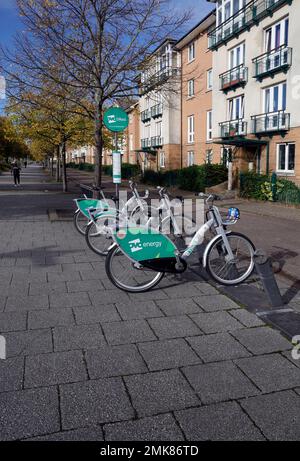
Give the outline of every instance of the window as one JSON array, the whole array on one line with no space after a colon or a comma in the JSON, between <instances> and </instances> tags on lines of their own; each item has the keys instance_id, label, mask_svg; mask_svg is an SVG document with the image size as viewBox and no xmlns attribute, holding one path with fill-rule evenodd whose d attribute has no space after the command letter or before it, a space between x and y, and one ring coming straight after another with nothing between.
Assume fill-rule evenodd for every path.
<instances>
[{"instance_id":1,"label":"window","mask_svg":"<svg viewBox=\"0 0 300 461\"><path fill-rule=\"evenodd\" d=\"M246 5L246 0L218 0L217 5L217 27L233 15L238 13L241 8Z\"/></svg>"},{"instance_id":2,"label":"window","mask_svg":"<svg viewBox=\"0 0 300 461\"><path fill-rule=\"evenodd\" d=\"M270 51L278 48L283 45L288 46L289 26L289 18L286 18L276 23L270 27L265 31L265 51L270 53Z\"/></svg>"},{"instance_id":3,"label":"window","mask_svg":"<svg viewBox=\"0 0 300 461\"><path fill-rule=\"evenodd\" d=\"M229 120L234 120L243 119L244 117L244 95L242 95L237 97L229 99L228 102Z\"/></svg>"},{"instance_id":4,"label":"window","mask_svg":"<svg viewBox=\"0 0 300 461\"><path fill-rule=\"evenodd\" d=\"M190 44L188 48L188 62L190 62L194 60L195 58L195 42L194 42Z\"/></svg>"},{"instance_id":5,"label":"window","mask_svg":"<svg viewBox=\"0 0 300 461\"><path fill-rule=\"evenodd\" d=\"M277 147L277 171L280 172L290 173L294 173L295 165L295 144L291 144L287 143L288 144L278 144Z\"/></svg>"},{"instance_id":6,"label":"window","mask_svg":"<svg viewBox=\"0 0 300 461\"><path fill-rule=\"evenodd\" d=\"M194 119L194 115L188 117L188 143L194 143L194 126L195 128Z\"/></svg>"},{"instance_id":7,"label":"window","mask_svg":"<svg viewBox=\"0 0 300 461\"><path fill-rule=\"evenodd\" d=\"M211 141L212 139L212 111L210 110L211 111L207 111L207 138L206 136L207 141Z\"/></svg>"},{"instance_id":8,"label":"window","mask_svg":"<svg viewBox=\"0 0 300 461\"><path fill-rule=\"evenodd\" d=\"M207 71L207 90L212 90L213 83L212 82L212 69L211 69Z\"/></svg>"},{"instance_id":9,"label":"window","mask_svg":"<svg viewBox=\"0 0 300 461\"><path fill-rule=\"evenodd\" d=\"M194 164L194 151L188 151L187 164L187 166L193 166Z\"/></svg>"},{"instance_id":10,"label":"window","mask_svg":"<svg viewBox=\"0 0 300 461\"><path fill-rule=\"evenodd\" d=\"M208 149L207 151L206 149L206 160L205 160L207 164L211 164L213 160L213 151L212 149Z\"/></svg>"},{"instance_id":11,"label":"window","mask_svg":"<svg viewBox=\"0 0 300 461\"><path fill-rule=\"evenodd\" d=\"M160 121L156 123L156 136L159 136L159 138L162 134L162 122Z\"/></svg>"},{"instance_id":12,"label":"window","mask_svg":"<svg viewBox=\"0 0 300 461\"><path fill-rule=\"evenodd\" d=\"M192 97L195 96L195 81L196 80L192 79L188 81L188 97Z\"/></svg>"},{"instance_id":13,"label":"window","mask_svg":"<svg viewBox=\"0 0 300 461\"><path fill-rule=\"evenodd\" d=\"M287 87L286 82L280 84L269 87L264 90L264 112L269 113L286 110L286 101Z\"/></svg>"},{"instance_id":14,"label":"window","mask_svg":"<svg viewBox=\"0 0 300 461\"><path fill-rule=\"evenodd\" d=\"M244 64L245 58L245 43L243 43L229 50L228 55L228 70L232 69L239 66L240 65Z\"/></svg>"},{"instance_id":15,"label":"window","mask_svg":"<svg viewBox=\"0 0 300 461\"><path fill-rule=\"evenodd\" d=\"M159 162L160 168L165 168L165 154L164 152L160 152L159 157Z\"/></svg>"}]
</instances>

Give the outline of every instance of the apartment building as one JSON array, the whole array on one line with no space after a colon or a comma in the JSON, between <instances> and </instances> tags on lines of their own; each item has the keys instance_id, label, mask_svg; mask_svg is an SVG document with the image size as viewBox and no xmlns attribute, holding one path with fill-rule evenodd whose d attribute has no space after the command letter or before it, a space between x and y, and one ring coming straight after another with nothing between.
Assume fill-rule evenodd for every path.
<instances>
[{"instance_id":1,"label":"apartment building","mask_svg":"<svg viewBox=\"0 0 300 461\"><path fill-rule=\"evenodd\" d=\"M213 93L212 97L213 117L213 126L212 130L214 142L219 144L223 156L234 161L235 168L240 171L254 169L259 172L275 172L296 182L300 183L300 83L299 25L300 19L300 0L207 0L216 3L216 26L209 34L209 48L213 53Z\"/></svg>"},{"instance_id":2,"label":"apartment building","mask_svg":"<svg viewBox=\"0 0 300 461\"><path fill-rule=\"evenodd\" d=\"M89 145L86 146L85 146L74 148L67 148L66 155L66 159L67 163L73 162L78 164L83 163L89 163L94 164L95 162L95 150L93 146Z\"/></svg>"},{"instance_id":3,"label":"apartment building","mask_svg":"<svg viewBox=\"0 0 300 461\"><path fill-rule=\"evenodd\" d=\"M215 27L215 11L203 18L198 24L176 43L176 49L181 52L181 143L182 167L186 167L196 164L202 164L208 162L220 162L220 150L219 145L213 145L212 129L213 111L212 103L213 75L212 53L208 48L208 32Z\"/></svg>"},{"instance_id":4,"label":"apartment building","mask_svg":"<svg viewBox=\"0 0 300 461\"><path fill-rule=\"evenodd\" d=\"M135 164L139 162L139 156L138 152L141 146L140 129L140 116L139 103L137 102L129 107L126 111L129 117L129 125L125 133L126 139L123 160L123 162L128 163Z\"/></svg>"},{"instance_id":5,"label":"apartment building","mask_svg":"<svg viewBox=\"0 0 300 461\"><path fill-rule=\"evenodd\" d=\"M148 64L140 77L140 98L139 102L140 114L140 149L144 156L144 167L154 169L175 169L181 167L181 95L180 72L180 54L175 48L175 40L167 39L153 52Z\"/></svg>"}]
</instances>

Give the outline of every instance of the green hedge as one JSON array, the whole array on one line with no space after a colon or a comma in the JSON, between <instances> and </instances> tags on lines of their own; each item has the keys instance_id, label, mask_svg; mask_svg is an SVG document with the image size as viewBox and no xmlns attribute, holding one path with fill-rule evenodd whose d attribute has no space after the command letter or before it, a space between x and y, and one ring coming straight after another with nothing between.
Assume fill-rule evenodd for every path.
<instances>
[{"instance_id":1,"label":"green hedge","mask_svg":"<svg viewBox=\"0 0 300 461\"><path fill-rule=\"evenodd\" d=\"M205 188L217 185L227 180L228 176L228 169L222 165L212 164L205 164L200 166L193 166L177 170L162 172L157 172L150 170L146 170L143 178L143 182L150 184L164 186L177 186L182 189L185 190L197 192L204 192Z\"/></svg>"},{"instance_id":2,"label":"green hedge","mask_svg":"<svg viewBox=\"0 0 300 461\"><path fill-rule=\"evenodd\" d=\"M240 196L246 198L252 198L257 200L272 201L276 201L289 204L300 204L300 189L294 182L284 179L279 178L274 174L271 176L258 174L251 172L247 173L241 173L240 178Z\"/></svg>"}]
</instances>

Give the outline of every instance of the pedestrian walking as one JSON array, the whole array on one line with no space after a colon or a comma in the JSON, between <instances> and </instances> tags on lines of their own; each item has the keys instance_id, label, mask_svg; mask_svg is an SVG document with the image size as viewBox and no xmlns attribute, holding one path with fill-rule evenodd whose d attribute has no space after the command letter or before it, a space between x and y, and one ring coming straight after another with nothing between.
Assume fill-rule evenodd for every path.
<instances>
[{"instance_id":1,"label":"pedestrian walking","mask_svg":"<svg viewBox=\"0 0 300 461\"><path fill-rule=\"evenodd\" d=\"M20 174L21 168L19 164L15 160L12 165L12 173L14 180L15 187L18 187L16 186L20 185Z\"/></svg>"},{"instance_id":2,"label":"pedestrian walking","mask_svg":"<svg viewBox=\"0 0 300 461\"><path fill-rule=\"evenodd\" d=\"M27 168L27 160L25 160L24 163L24 167Z\"/></svg>"}]
</instances>

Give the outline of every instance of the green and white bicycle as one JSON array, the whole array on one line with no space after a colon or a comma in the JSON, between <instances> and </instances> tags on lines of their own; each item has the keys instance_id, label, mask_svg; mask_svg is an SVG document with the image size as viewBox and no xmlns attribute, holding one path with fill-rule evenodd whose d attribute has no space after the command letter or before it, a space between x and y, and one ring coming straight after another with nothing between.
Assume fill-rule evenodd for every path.
<instances>
[{"instance_id":1,"label":"green and white bicycle","mask_svg":"<svg viewBox=\"0 0 300 461\"><path fill-rule=\"evenodd\" d=\"M187 260L199 245L203 243L206 233L210 230L214 235L205 248L202 264L209 274L217 283L225 285L238 285L248 279L254 270L254 256L255 248L252 242L245 236L236 232L229 231L227 227L236 224L241 215L236 207L230 209L227 217L224 221L218 208L213 201L218 197L211 195L207 196L201 194L202 199L206 198L206 203L208 207L206 223L200 227L186 248L182 252L170 238L157 230L143 227L127 227L116 229L113 233L114 244L109 250L106 260L106 271L109 278L114 285L122 290L129 292L145 292L157 285L167 273L178 274L185 272L188 266Z\"/></svg>"}]
</instances>

